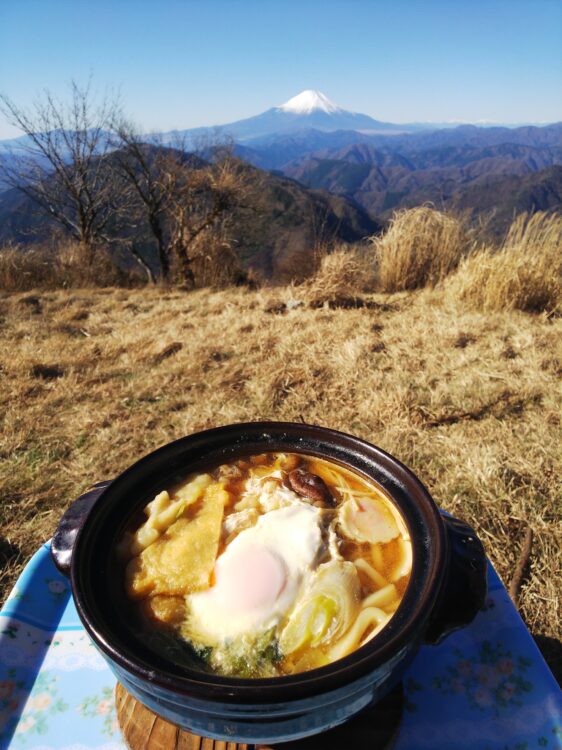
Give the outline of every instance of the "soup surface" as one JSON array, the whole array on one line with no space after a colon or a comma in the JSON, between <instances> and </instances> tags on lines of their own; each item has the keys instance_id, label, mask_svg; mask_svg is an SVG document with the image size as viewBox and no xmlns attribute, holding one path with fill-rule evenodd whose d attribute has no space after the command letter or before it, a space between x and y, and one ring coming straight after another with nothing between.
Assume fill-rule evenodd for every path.
<instances>
[{"instance_id":1,"label":"soup surface","mask_svg":"<svg viewBox=\"0 0 562 750\"><path fill-rule=\"evenodd\" d=\"M377 635L393 616L404 594L411 572L412 554L408 530L398 510L380 487L333 463L301 454L272 453L252 456L187 478L184 482L161 493L145 507L143 519L124 534L118 550L125 562L125 589L145 634L172 659L185 648L212 672L243 677L267 677L310 670L342 658Z\"/></svg>"}]
</instances>

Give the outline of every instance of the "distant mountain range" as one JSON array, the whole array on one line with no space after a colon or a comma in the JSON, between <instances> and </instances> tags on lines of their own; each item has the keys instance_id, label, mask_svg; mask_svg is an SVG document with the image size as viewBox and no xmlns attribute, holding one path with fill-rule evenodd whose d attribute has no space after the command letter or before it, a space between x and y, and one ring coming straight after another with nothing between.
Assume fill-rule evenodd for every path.
<instances>
[{"instance_id":1,"label":"distant mountain range","mask_svg":"<svg viewBox=\"0 0 562 750\"><path fill-rule=\"evenodd\" d=\"M537 185L543 178L550 181L552 174L549 169L562 163L562 126L551 126L554 135L558 135L560 146L536 146L507 143L492 146L456 145L428 148L403 148L399 150L376 147L366 143L353 144L342 149L325 150L306 155L283 165L282 172L309 187L326 190L353 199L371 213L384 217L397 208L414 206L429 202L443 209L466 209L474 216L495 213L495 219L490 224L490 230L499 235L504 231L512 216L505 208L519 190L519 181L532 175ZM524 201L520 210L556 210L562 208L562 203L557 203L547 191L543 200L538 192L532 201ZM489 186L500 181L511 186L509 190L490 191ZM483 200L477 198L479 189L484 190L487 197ZM548 140L556 144L556 137ZM528 179L524 185L534 181Z\"/></svg>"},{"instance_id":2,"label":"distant mountain range","mask_svg":"<svg viewBox=\"0 0 562 750\"><path fill-rule=\"evenodd\" d=\"M498 236L504 232L515 210L562 210L559 187L559 169L562 164L562 124L517 127L462 125L443 127L421 123L395 124L381 121L364 114L347 111L318 91L306 90L282 104L255 116L214 128L201 128L173 131L160 135L163 142L172 145L180 139L190 147L218 136L231 138L238 156L253 166L296 181L306 188L330 192L372 216L387 218L396 209L430 202L440 208L468 211L474 218L494 214L489 228ZM23 137L0 142L0 163L18 158L28 145L28 140Z\"/></svg>"}]
</instances>

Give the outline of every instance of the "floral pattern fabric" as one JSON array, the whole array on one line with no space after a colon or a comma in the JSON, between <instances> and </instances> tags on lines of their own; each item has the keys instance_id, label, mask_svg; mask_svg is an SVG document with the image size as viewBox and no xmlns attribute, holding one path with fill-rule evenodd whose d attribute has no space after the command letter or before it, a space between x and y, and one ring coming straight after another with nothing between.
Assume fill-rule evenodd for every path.
<instances>
[{"instance_id":1,"label":"floral pattern fabric","mask_svg":"<svg viewBox=\"0 0 562 750\"><path fill-rule=\"evenodd\" d=\"M453 634L437 646L423 646L404 678L405 707L395 750L519 750L562 749L562 694L492 567L489 567L489 600L471 625ZM0 613L0 750L126 750L117 725L114 695L115 679L82 627L73 604L67 580L56 571L45 544L27 566Z\"/></svg>"}]
</instances>

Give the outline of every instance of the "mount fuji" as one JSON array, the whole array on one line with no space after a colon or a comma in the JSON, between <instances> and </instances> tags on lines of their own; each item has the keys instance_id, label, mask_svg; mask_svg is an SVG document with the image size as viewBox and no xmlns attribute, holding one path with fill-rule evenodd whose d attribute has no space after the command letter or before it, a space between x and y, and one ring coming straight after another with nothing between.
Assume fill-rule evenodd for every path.
<instances>
[{"instance_id":1,"label":"mount fuji","mask_svg":"<svg viewBox=\"0 0 562 750\"><path fill-rule=\"evenodd\" d=\"M401 133L415 129L408 126L392 124L378 121L365 114L348 111L337 105L321 92L313 90L306 90L282 104L269 109L259 115L219 126L222 132L240 143L270 136L306 130L313 130L326 132L341 131L359 131L368 135L387 133L392 131ZM183 135L196 137L211 132L213 128L197 128L183 131Z\"/></svg>"}]
</instances>

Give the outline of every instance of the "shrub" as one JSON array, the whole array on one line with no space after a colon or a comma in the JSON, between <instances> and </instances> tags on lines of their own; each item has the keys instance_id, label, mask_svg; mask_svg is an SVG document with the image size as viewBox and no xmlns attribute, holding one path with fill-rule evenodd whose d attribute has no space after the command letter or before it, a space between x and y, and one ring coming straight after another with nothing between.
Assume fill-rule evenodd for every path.
<instances>
[{"instance_id":1,"label":"shrub","mask_svg":"<svg viewBox=\"0 0 562 750\"><path fill-rule=\"evenodd\" d=\"M446 276L456 269L468 246L468 238L459 219L426 206L416 208L399 211L394 216L385 235L373 239L378 275L378 286L381 291L392 292L415 289L429 285L434 286Z\"/></svg>"},{"instance_id":2,"label":"shrub","mask_svg":"<svg viewBox=\"0 0 562 750\"><path fill-rule=\"evenodd\" d=\"M553 311L560 305L562 292L562 216L540 212L533 215L521 214L514 220L500 250L484 247L467 257L447 285L447 292L470 308L492 311L515 309L532 312Z\"/></svg>"},{"instance_id":3,"label":"shrub","mask_svg":"<svg viewBox=\"0 0 562 750\"><path fill-rule=\"evenodd\" d=\"M206 232L200 240L193 243L191 269L194 276L195 286L200 287L225 288L241 282L245 279L246 275L241 265L238 254L230 242L222 237L219 232ZM180 284L184 283L181 273L176 273L176 282Z\"/></svg>"}]
</instances>

